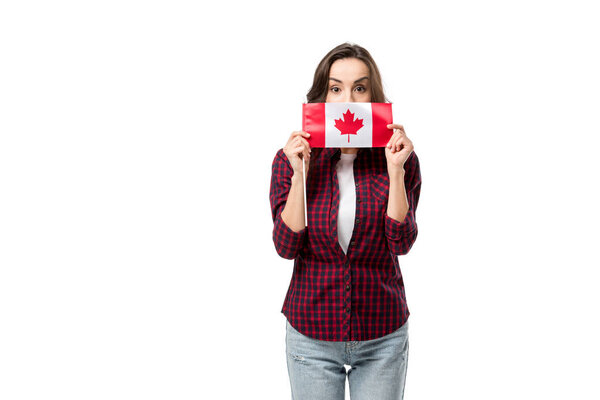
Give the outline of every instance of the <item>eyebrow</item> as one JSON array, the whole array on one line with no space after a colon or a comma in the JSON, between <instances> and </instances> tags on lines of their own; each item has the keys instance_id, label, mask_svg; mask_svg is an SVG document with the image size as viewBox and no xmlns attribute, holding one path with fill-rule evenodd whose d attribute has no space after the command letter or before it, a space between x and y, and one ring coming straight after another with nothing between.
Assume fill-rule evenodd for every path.
<instances>
[{"instance_id":1,"label":"eyebrow","mask_svg":"<svg viewBox=\"0 0 600 400\"><path fill-rule=\"evenodd\" d=\"M368 77L367 76L360 78L353 82L356 83L357 83L363 80L368 79ZM333 80L339 83L342 83L342 81L335 78L330 77L330 78L328 79Z\"/></svg>"}]
</instances>

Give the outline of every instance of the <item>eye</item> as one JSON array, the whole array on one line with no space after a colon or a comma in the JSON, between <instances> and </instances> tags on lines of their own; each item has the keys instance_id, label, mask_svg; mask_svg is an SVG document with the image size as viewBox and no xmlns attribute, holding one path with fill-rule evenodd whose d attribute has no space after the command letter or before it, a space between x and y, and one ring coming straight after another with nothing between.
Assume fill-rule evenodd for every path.
<instances>
[{"instance_id":1,"label":"eye","mask_svg":"<svg viewBox=\"0 0 600 400\"><path fill-rule=\"evenodd\" d=\"M339 88L335 86L330 89L330 90L334 92L334 93L338 93L339 89Z\"/></svg>"},{"instance_id":2,"label":"eye","mask_svg":"<svg viewBox=\"0 0 600 400\"><path fill-rule=\"evenodd\" d=\"M363 87L363 86L359 86L355 89L363 89L359 91L364 92L367 90Z\"/></svg>"}]
</instances>

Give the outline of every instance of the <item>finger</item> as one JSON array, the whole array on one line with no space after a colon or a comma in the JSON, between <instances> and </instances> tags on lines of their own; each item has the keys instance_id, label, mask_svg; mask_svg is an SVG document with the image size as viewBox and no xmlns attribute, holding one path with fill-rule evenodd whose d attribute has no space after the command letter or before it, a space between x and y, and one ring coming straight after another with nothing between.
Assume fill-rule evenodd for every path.
<instances>
[{"instance_id":1,"label":"finger","mask_svg":"<svg viewBox=\"0 0 600 400\"><path fill-rule=\"evenodd\" d=\"M297 138L308 137L311 135L307 133L300 131L293 131L288 140L288 143L294 143L294 142Z\"/></svg>"},{"instance_id":2,"label":"finger","mask_svg":"<svg viewBox=\"0 0 600 400\"><path fill-rule=\"evenodd\" d=\"M403 125L399 124L388 124L387 127L389 129L400 129L404 130L404 129Z\"/></svg>"},{"instance_id":3,"label":"finger","mask_svg":"<svg viewBox=\"0 0 600 400\"><path fill-rule=\"evenodd\" d=\"M298 155L299 157L301 153L302 155L303 150L303 146L302 145L298 145L293 148L292 153Z\"/></svg>"},{"instance_id":4,"label":"finger","mask_svg":"<svg viewBox=\"0 0 600 400\"><path fill-rule=\"evenodd\" d=\"M399 124L389 124L388 127L393 128L394 133L396 134L396 133L400 135L406 135L405 131L403 126Z\"/></svg>"},{"instance_id":5,"label":"finger","mask_svg":"<svg viewBox=\"0 0 600 400\"><path fill-rule=\"evenodd\" d=\"M388 143L386 145L387 148L391 148L391 145L393 140L395 136L395 132L394 132L388 141Z\"/></svg>"},{"instance_id":6,"label":"finger","mask_svg":"<svg viewBox=\"0 0 600 400\"><path fill-rule=\"evenodd\" d=\"M297 136L293 134L292 134L288 140L288 145L294 146L298 144L297 140Z\"/></svg>"},{"instance_id":7,"label":"finger","mask_svg":"<svg viewBox=\"0 0 600 400\"><path fill-rule=\"evenodd\" d=\"M292 133L294 134L292 135L297 136L308 138L311 136L310 134L304 131L296 131Z\"/></svg>"},{"instance_id":8,"label":"finger","mask_svg":"<svg viewBox=\"0 0 600 400\"><path fill-rule=\"evenodd\" d=\"M301 145L302 150L301 152L304 159L307 159L309 157L309 153L307 148L303 142Z\"/></svg>"},{"instance_id":9,"label":"finger","mask_svg":"<svg viewBox=\"0 0 600 400\"><path fill-rule=\"evenodd\" d=\"M312 151L310 148L310 146L306 140L304 139L303 138L301 144L303 147L303 153L310 157L310 155Z\"/></svg>"},{"instance_id":10,"label":"finger","mask_svg":"<svg viewBox=\"0 0 600 400\"><path fill-rule=\"evenodd\" d=\"M387 147L391 149L393 145L400 135L396 132L393 133L395 134L393 134L388 142Z\"/></svg>"},{"instance_id":11,"label":"finger","mask_svg":"<svg viewBox=\"0 0 600 400\"><path fill-rule=\"evenodd\" d=\"M312 150L309 143L306 139L302 138L301 137L302 142L307 148L308 152L310 153Z\"/></svg>"},{"instance_id":12,"label":"finger","mask_svg":"<svg viewBox=\"0 0 600 400\"><path fill-rule=\"evenodd\" d=\"M401 135L406 135L406 134L403 128L394 128L394 132L397 133L397 134L403 136Z\"/></svg>"},{"instance_id":13,"label":"finger","mask_svg":"<svg viewBox=\"0 0 600 400\"><path fill-rule=\"evenodd\" d=\"M298 143L303 143L308 146L309 146L309 142L300 134L299 134L295 136L294 135L294 140Z\"/></svg>"},{"instance_id":14,"label":"finger","mask_svg":"<svg viewBox=\"0 0 600 400\"><path fill-rule=\"evenodd\" d=\"M307 146L306 140L300 137L296 137L297 142L296 147L298 150L298 156L303 156L300 158L306 158L310 157L310 151L308 147Z\"/></svg>"},{"instance_id":15,"label":"finger","mask_svg":"<svg viewBox=\"0 0 600 400\"><path fill-rule=\"evenodd\" d=\"M400 144L401 144L401 148L398 149L401 150L408 151L409 154L413 151L414 147L411 140L406 137L403 137L403 139Z\"/></svg>"},{"instance_id":16,"label":"finger","mask_svg":"<svg viewBox=\"0 0 600 400\"><path fill-rule=\"evenodd\" d=\"M400 136L399 140L395 143L395 147L397 151L398 151L403 148L406 140L406 137L402 136Z\"/></svg>"},{"instance_id":17,"label":"finger","mask_svg":"<svg viewBox=\"0 0 600 400\"><path fill-rule=\"evenodd\" d=\"M402 147L403 141L404 143L405 137L400 135L399 135L396 140L392 143L392 148L393 152L399 151Z\"/></svg>"}]
</instances>

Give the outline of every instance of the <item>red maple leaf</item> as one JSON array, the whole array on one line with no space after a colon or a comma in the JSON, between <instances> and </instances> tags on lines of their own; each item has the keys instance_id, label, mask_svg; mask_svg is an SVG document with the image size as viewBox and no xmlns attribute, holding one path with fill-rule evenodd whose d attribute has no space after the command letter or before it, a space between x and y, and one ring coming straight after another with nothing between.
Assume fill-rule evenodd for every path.
<instances>
[{"instance_id":1,"label":"red maple leaf","mask_svg":"<svg viewBox=\"0 0 600 400\"><path fill-rule=\"evenodd\" d=\"M349 142L349 138L351 134L356 135L358 130L363 127L363 119L354 119L355 114L350 112L348 108L346 113L343 114L343 119L335 119L335 127L341 131L341 135L346 134L348 135L348 144Z\"/></svg>"}]
</instances>

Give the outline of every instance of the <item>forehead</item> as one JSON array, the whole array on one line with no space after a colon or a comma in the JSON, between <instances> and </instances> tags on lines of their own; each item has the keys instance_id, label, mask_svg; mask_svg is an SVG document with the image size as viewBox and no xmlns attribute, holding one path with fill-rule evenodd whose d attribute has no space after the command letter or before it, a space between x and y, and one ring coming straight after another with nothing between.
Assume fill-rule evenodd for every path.
<instances>
[{"instance_id":1,"label":"forehead","mask_svg":"<svg viewBox=\"0 0 600 400\"><path fill-rule=\"evenodd\" d=\"M369 69L366 64L362 61L358 59L354 58L345 58L337 60L331 65L330 72L329 76L338 79L343 80L354 80L360 78L364 76L369 76Z\"/></svg>"}]
</instances>

